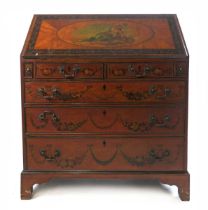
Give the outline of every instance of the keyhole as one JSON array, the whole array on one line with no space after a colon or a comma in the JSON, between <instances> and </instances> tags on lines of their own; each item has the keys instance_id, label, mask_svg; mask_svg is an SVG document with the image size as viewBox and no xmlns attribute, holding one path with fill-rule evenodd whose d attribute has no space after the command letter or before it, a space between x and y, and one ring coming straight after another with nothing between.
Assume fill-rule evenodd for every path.
<instances>
[{"instance_id":1,"label":"keyhole","mask_svg":"<svg viewBox=\"0 0 208 210\"><path fill-rule=\"evenodd\" d=\"M103 144L104 148L106 145L106 141L104 139Z\"/></svg>"},{"instance_id":2,"label":"keyhole","mask_svg":"<svg viewBox=\"0 0 208 210\"><path fill-rule=\"evenodd\" d=\"M104 92L106 89L106 85L104 84L102 88L103 88Z\"/></svg>"},{"instance_id":3,"label":"keyhole","mask_svg":"<svg viewBox=\"0 0 208 210\"><path fill-rule=\"evenodd\" d=\"M106 116L106 110L104 110L103 113L104 116Z\"/></svg>"}]
</instances>

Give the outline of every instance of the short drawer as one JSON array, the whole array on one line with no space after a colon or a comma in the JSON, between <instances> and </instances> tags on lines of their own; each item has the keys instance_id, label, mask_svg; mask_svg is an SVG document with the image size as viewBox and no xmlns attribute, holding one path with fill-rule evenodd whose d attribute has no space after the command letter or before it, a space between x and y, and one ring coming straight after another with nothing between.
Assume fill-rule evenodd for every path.
<instances>
[{"instance_id":1,"label":"short drawer","mask_svg":"<svg viewBox=\"0 0 208 210\"><path fill-rule=\"evenodd\" d=\"M183 138L136 138L103 138L105 137L97 138L93 137L89 138L65 138L61 137L53 138L37 138L31 137L27 139L27 170L86 170L122 171L175 171L184 170L184 149Z\"/></svg>"},{"instance_id":2,"label":"short drawer","mask_svg":"<svg viewBox=\"0 0 208 210\"><path fill-rule=\"evenodd\" d=\"M107 70L108 78L115 79L133 79L152 78L159 79L163 78L180 77L186 77L187 75L187 67L186 63L183 63L178 62L174 63L112 63L107 65Z\"/></svg>"},{"instance_id":3,"label":"short drawer","mask_svg":"<svg viewBox=\"0 0 208 210\"><path fill-rule=\"evenodd\" d=\"M104 107L94 108L81 107L79 108L26 108L26 132L31 133L70 134L93 134L121 134L144 135L184 135L184 107L157 107L135 108L123 108L116 107L108 108Z\"/></svg>"},{"instance_id":4,"label":"short drawer","mask_svg":"<svg viewBox=\"0 0 208 210\"><path fill-rule=\"evenodd\" d=\"M183 102L185 98L185 82L181 81L143 81L137 82L135 81L129 82L124 82L82 82L83 83L75 82L25 82L25 102L28 103L81 103L92 103L90 102L99 103L142 103L146 102L155 103L165 103L163 102L172 103Z\"/></svg>"},{"instance_id":5,"label":"short drawer","mask_svg":"<svg viewBox=\"0 0 208 210\"><path fill-rule=\"evenodd\" d=\"M103 77L103 64L95 63L83 63L79 64L73 63L37 63L36 66L36 72L35 77L38 78L51 79L67 79L71 80L82 79L102 79Z\"/></svg>"},{"instance_id":6,"label":"short drawer","mask_svg":"<svg viewBox=\"0 0 208 210\"><path fill-rule=\"evenodd\" d=\"M173 77L174 75L174 67L173 63L111 63L113 64L108 64L108 77L110 78L117 79L121 78L122 79L129 78L133 79L144 78L154 78Z\"/></svg>"}]
</instances>

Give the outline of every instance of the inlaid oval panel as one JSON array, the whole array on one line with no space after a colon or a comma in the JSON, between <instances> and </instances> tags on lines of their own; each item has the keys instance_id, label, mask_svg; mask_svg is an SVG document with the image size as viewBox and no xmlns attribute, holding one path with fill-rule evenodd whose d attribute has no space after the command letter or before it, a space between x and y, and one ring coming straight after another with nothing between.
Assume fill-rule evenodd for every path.
<instances>
[{"instance_id":1,"label":"inlaid oval panel","mask_svg":"<svg viewBox=\"0 0 208 210\"><path fill-rule=\"evenodd\" d=\"M86 21L75 22L67 25L63 27L57 32L57 36L63 41L70 44L77 45L81 47L98 48L103 47L112 48L112 46L119 47L123 47L140 44L146 42L154 37L154 32L150 26L142 24L137 22L126 20L119 21L117 20L90 20Z\"/></svg>"}]
</instances>

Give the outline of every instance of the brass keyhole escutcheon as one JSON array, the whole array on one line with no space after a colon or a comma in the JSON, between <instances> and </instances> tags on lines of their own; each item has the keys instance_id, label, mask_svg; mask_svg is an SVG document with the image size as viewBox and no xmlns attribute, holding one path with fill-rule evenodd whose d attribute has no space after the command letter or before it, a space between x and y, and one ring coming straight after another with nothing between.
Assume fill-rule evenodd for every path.
<instances>
[{"instance_id":1,"label":"brass keyhole escutcheon","mask_svg":"<svg viewBox=\"0 0 208 210\"><path fill-rule=\"evenodd\" d=\"M105 83L102 87L103 90L105 91L107 87L106 87Z\"/></svg>"},{"instance_id":2,"label":"brass keyhole escutcheon","mask_svg":"<svg viewBox=\"0 0 208 210\"><path fill-rule=\"evenodd\" d=\"M104 147L106 146L106 142L105 139L102 143Z\"/></svg>"},{"instance_id":3,"label":"brass keyhole escutcheon","mask_svg":"<svg viewBox=\"0 0 208 210\"><path fill-rule=\"evenodd\" d=\"M106 116L107 113L106 110L103 110L102 114L103 112L103 116Z\"/></svg>"}]
</instances>

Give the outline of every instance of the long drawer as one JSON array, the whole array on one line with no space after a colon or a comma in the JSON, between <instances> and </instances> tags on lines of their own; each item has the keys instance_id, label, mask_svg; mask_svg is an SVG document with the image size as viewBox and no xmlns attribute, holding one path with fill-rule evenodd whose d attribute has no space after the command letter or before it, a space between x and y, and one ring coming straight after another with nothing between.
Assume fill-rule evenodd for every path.
<instances>
[{"instance_id":1,"label":"long drawer","mask_svg":"<svg viewBox=\"0 0 208 210\"><path fill-rule=\"evenodd\" d=\"M176 171L184 169L184 147L183 138L137 138L94 138L81 139L79 138L65 138L61 137L53 138L30 138L27 139L27 169L32 170L88 170L123 171L127 170L132 171L169 171L173 170Z\"/></svg>"},{"instance_id":2,"label":"long drawer","mask_svg":"<svg viewBox=\"0 0 208 210\"><path fill-rule=\"evenodd\" d=\"M47 108L26 108L26 131L29 133L64 133L68 134L75 133L79 134L88 133L95 133L100 134L104 133L113 134L154 135L184 135L184 106L160 107L146 107L132 108L128 107L88 107L78 108L74 107L66 108L61 107Z\"/></svg>"},{"instance_id":3,"label":"long drawer","mask_svg":"<svg viewBox=\"0 0 208 210\"><path fill-rule=\"evenodd\" d=\"M182 81L143 81L131 82L126 82L85 82L81 83L77 82L25 82L25 102L28 103L93 103L91 102L100 103L161 103L165 102L170 103L184 102L185 90L185 83Z\"/></svg>"}]
</instances>

